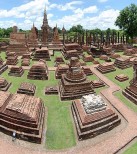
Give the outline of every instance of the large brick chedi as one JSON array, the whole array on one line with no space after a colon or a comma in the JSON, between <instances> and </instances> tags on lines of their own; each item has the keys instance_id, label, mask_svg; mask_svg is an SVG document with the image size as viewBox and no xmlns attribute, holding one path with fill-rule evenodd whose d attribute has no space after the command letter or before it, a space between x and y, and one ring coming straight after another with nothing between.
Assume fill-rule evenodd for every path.
<instances>
[{"instance_id":1,"label":"large brick chedi","mask_svg":"<svg viewBox=\"0 0 137 154\"><path fill-rule=\"evenodd\" d=\"M81 98L83 95L91 93L95 93L94 92L91 85L91 81L89 81L86 76L86 75L80 66L80 62L79 62L78 58L72 57L70 61L69 68L67 72L65 73L67 74L63 74L61 79L59 83L59 89L61 100L72 100L77 98Z\"/></svg>"},{"instance_id":2,"label":"large brick chedi","mask_svg":"<svg viewBox=\"0 0 137 154\"><path fill-rule=\"evenodd\" d=\"M33 65L30 69L27 76L28 79L37 80L47 80L48 78L48 68L46 62L45 62L42 60L41 60L35 64L33 64Z\"/></svg>"},{"instance_id":3,"label":"large brick chedi","mask_svg":"<svg viewBox=\"0 0 137 154\"><path fill-rule=\"evenodd\" d=\"M16 133L16 137L18 138L32 142L41 143L42 139L44 125L45 113L45 108L43 103L41 99L33 96L30 96L22 94L11 94L8 92L4 92L0 91L0 130L7 134L12 135L14 131Z\"/></svg>"},{"instance_id":4,"label":"large brick chedi","mask_svg":"<svg viewBox=\"0 0 137 154\"><path fill-rule=\"evenodd\" d=\"M133 78L130 82L130 86L129 87L125 87L127 88L124 90L123 89L123 94L132 101L136 104L137 104L137 57L134 61L133 69L134 71Z\"/></svg>"},{"instance_id":5,"label":"large brick chedi","mask_svg":"<svg viewBox=\"0 0 137 154\"><path fill-rule=\"evenodd\" d=\"M74 119L76 126L77 133L79 141L80 140L86 139L88 138L92 138L98 135L111 130L115 127L119 125L121 121L118 116L113 110L109 108L102 98L98 95L91 94L89 95L83 96L81 99L77 100L76 100L72 103L72 107L71 107Z\"/></svg>"}]
</instances>

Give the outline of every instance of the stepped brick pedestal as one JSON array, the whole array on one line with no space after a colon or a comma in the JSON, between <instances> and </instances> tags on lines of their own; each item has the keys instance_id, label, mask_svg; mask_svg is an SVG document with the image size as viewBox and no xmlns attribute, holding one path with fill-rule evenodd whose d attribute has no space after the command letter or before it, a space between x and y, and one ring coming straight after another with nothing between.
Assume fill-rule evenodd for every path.
<instances>
[{"instance_id":1,"label":"stepped brick pedestal","mask_svg":"<svg viewBox=\"0 0 137 154\"><path fill-rule=\"evenodd\" d=\"M3 61L1 57L0 58L0 75L9 68L8 67L6 64L3 64Z\"/></svg>"},{"instance_id":2,"label":"stepped brick pedestal","mask_svg":"<svg viewBox=\"0 0 137 154\"><path fill-rule=\"evenodd\" d=\"M54 63L55 61L55 67L56 67L61 64L65 64L65 62L63 58L61 57L56 57Z\"/></svg>"},{"instance_id":3,"label":"stepped brick pedestal","mask_svg":"<svg viewBox=\"0 0 137 154\"><path fill-rule=\"evenodd\" d=\"M121 123L121 120L115 112L107 106L107 105L101 97L102 96L98 96L91 94L93 95L87 95L78 100L76 100L72 103L72 107L71 107L76 128L78 137L79 140L83 140L85 139L92 138L100 134L104 133L113 129Z\"/></svg>"},{"instance_id":4,"label":"stepped brick pedestal","mask_svg":"<svg viewBox=\"0 0 137 154\"><path fill-rule=\"evenodd\" d=\"M30 69L27 76L28 79L37 80L48 80L48 68L46 62L45 62L42 60L41 60L35 64L33 64L33 65Z\"/></svg>"},{"instance_id":5,"label":"stepped brick pedestal","mask_svg":"<svg viewBox=\"0 0 137 154\"><path fill-rule=\"evenodd\" d=\"M21 84L19 88L18 87L17 93L23 94L30 95L34 96L35 94L36 86L33 84L24 82L22 83Z\"/></svg>"},{"instance_id":6,"label":"stepped brick pedestal","mask_svg":"<svg viewBox=\"0 0 137 154\"><path fill-rule=\"evenodd\" d=\"M53 95L56 94L57 96L58 92L58 88L55 86L51 87L46 87L45 92L45 94L49 95Z\"/></svg>"},{"instance_id":7,"label":"stepped brick pedestal","mask_svg":"<svg viewBox=\"0 0 137 154\"><path fill-rule=\"evenodd\" d=\"M21 65L24 66L29 66L30 64L30 59L22 59Z\"/></svg>"},{"instance_id":8,"label":"stepped brick pedestal","mask_svg":"<svg viewBox=\"0 0 137 154\"><path fill-rule=\"evenodd\" d=\"M21 77L24 73L24 71L22 67L20 66L15 66L11 67L9 72L8 75L11 76Z\"/></svg>"},{"instance_id":9,"label":"stepped brick pedestal","mask_svg":"<svg viewBox=\"0 0 137 154\"><path fill-rule=\"evenodd\" d=\"M99 88L105 86L104 82L103 82L100 80L95 80L91 81L91 83L94 89L95 88Z\"/></svg>"},{"instance_id":10,"label":"stepped brick pedestal","mask_svg":"<svg viewBox=\"0 0 137 154\"><path fill-rule=\"evenodd\" d=\"M64 45L63 54L65 59L68 59L72 57L79 57L79 55L82 55L83 51L82 53L82 49L79 44L75 43L71 44L66 44Z\"/></svg>"},{"instance_id":11,"label":"stepped brick pedestal","mask_svg":"<svg viewBox=\"0 0 137 154\"><path fill-rule=\"evenodd\" d=\"M137 104L137 57L134 61L133 71L134 70L133 78L130 82L130 83L129 87L127 87L125 88L127 89L123 90L123 94L129 99L136 104Z\"/></svg>"},{"instance_id":12,"label":"stepped brick pedestal","mask_svg":"<svg viewBox=\"0 0 137 154\"><path fill-rule=\"evenodd\" d=\"M61 79L62 74L65 74L67 71L69 67L67 66L69 65L60 64L62 65L58 65L57 69L56 67L55 76L56 79Z\"/></svg>"},{"instance_id":13,"label":"stepped brick pedestal","mask_svg":"<svg viewBox=\"0 0 137 154\"><path fill-rule=\"evenodd\" d=\"M52 60L50 58L49 52L47 47L44 47L41 49L36 50L34 56L32 60L37 61L39 61L41 59L48 61Z\"/></svg>"},{"instance_id":14,"label":"stepped brick pedestal","mask_svg":"<svg viewBox=\"0 0 137 154\"><path fill-rule=\"evenodd\" d=\"M109 57L106 55L101 55L100 58L100 60L107 60Z\"/></svg>"},{"instance_id":15,"label":"stepped brick pedestal","mask_svg":"<svg viewBox=\"0 0 137 154\"><path fill-rule=\"evenodd\" d=\"M90 62L94 61L94 58L90 55L86 56L84 56L83 59L85 62Z\"/></svg>"},{"instance_id":16,"label":"stepped brick pedestal","mask_svg":"<svg viewBox=\"0 0 137 154\"><path fill-rule=\"evenodd\" d=\"M117 80L121 82L125 81L129 79L128 76L124 75L125 74L122 74L118 75L114 78Z\"/></svg>"},{"instance_id":17,"label":"stepped brick pedestal","mask_svg":"<svg viewBox=\"0 0 137 154\"><path fill-rule=\"evenodd\" d=\"M11 85L11 83L8 83L7 80L1 77L0 78L0 90L3 91L7 91Z\"/></svg>"},{"instance_id":18,"label":"stepped brick pedestal","mask_svg":"<svg viewBox=\"0 0 137 154\"><path fill-rule=\"evenodd\" d=\"M84 72L86 75L86 76L93 75L93 73L90 68L86 67L87 66L82 66L82 68Z\"/></svg>"},{"instance_id":19,"label":"stepped brick pedestal","mask_svg":"<svg viewBox=\"0 0 137 154\"><path fill-rule=\"evenodd\" d=\"M24 54L22 55L22 59L31 59L31 54L29 53Z\"/></svg>"},{"instance_id":20,"label":"stepped brick pedestal","mask_svg":"<svg viewBox=\"0 0 137 154\"><path fill-rule=\"evenodd\" d=\"M14 52L7 52L7 59L6 64L9 65L16 65L18 62L18 58L17 60L18 57L16 53Z\"/></svg>"},{"instance_id":21,"label":"stepped brick pedestal","mask_svg":"<svg viewBox=\"0 0 137 154\"><path fill-rule=\"evenodd\" d=\"M132 63L129 58L125 57L119 57L121 58L116 58L114 64L115 66L121 69L123 69L128 68L132 66Z\"/></svg>"},{"instance_id":22,"label":"stepped brick pedestal","mask_svg":"<svg viewBox=\"0 0 137 154\"><path fill-rule=\"evenodd\" d=\"M103 73L108 73L116 70L113 64L114 63L108 63L104 62L106 63L100 64L97 66L97 71L98 69L101 73L105 74Z\"/></svg>"},{"instance_id":23,"label":"stepped brick pedestal","mask_svg":"<svg viewBox=\"0 0 137 154\"><path fill-rule=\"evenodd\" d=\"M22 94L11 94L8 92L4 92L0 91L0 130L5 133L12 136L14 132L16 138L20 138L20 139L32 142L40 143L42 142L43 132L45 117L45 108L43 103L41 99L33 96L30 96Z\"/></svg>"},{"instance_id":24,"label":"stepped brick pedestal","mask_svg":"<svg viewBox=\"0 0 137 154\"><path fill-rule=\"evenodd\" d=\"M63 76L62 74L61 81L59 83L59 88L60 96L61 100L72 100L77 98L81 98L83 95L87 94L94 93L94 90L92 89L91 82L87 79L86 75L80 66L80 62L79 61L76 57L72 57L70 61L69 68L65 75L64 73Z\"/></svg>"}]
</instances>

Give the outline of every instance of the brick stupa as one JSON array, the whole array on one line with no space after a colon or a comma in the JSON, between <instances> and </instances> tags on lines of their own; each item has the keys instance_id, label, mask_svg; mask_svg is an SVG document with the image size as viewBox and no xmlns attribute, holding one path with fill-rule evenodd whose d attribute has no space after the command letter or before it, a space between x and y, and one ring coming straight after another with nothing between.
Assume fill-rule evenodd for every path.
<instances>
[{"instance_id":1,"label":"brick stupa","mask_svg":"<svg viewBox=\"0 0 137 154\"><path fill-rule=\"evenodd\" d=\"M137 57L134 61L134 66L133 67L134 73L133 78L130 82L130 83L129 87L125 87L127 88L124 90L123 89L123 94L129 99L136 104L137 104Z\"/></svg>"},{"instance_id":2,"label":"brick stupa","mask_svg":"<svg viewBox=\"0 0 137 154\"><path fill-rule=\"evenodd\" d=\"M11 84L12 83L8 83L7 80L1 77L0 78L0 90L3 91L7 91L9 88Z\"/></svg>"},{"instance_id":3,"label":"brick stupa","mask_svg":"<svg viewBox=\"0 0 137 154\"><path fill-rule=\"evenodd\" d=\"M98 95L90 94L92 95L87 95L82 97L81 99L75 100L72 104L72 111L74 119L78 137L79 140L83 140L85 139L92 138L98 135L106 132L111 130L115 127L119 125L121 122L121 120L115 112L107 106L106 102Z\"/></svg>"},{"instance_id":4,"label":"brick stupa","mask_svg":"<svg viewBox=\"0 0 137 154\"><path fill-rule=\"evenodd\" d=\"M8 92L4 92L0 91L0 127L1 131L7 134L12 136L15 131L16 138L21 138L19 139L26 140L32 142L41 143L42 141L44 125L45 117L45 109L44 104L40 98L37 98L33 96L30 96L22 94L11 94Z\"/></svg>"},{"instance_id":5,"label":"brick stupa","mask_svg":"<svg viewBox=\"0 0 137 154\"><path fill-rule=\"evenodd\" d=\"M77 98L81 98L82 96L87 94L94 93L94 92L91 85L91 81L88 80L85 73L84 72L80 66L80 62L79 61L76 57L72 57L70 61L69 68L67 72L65 73L67 74L63 74L61 79L59 83L59 89L61 100L72 100Z\"/></svg>"},{"instance_id":6,"label":"brick stupa","mask_svg":"<svg viewBox=\"0 0 137 154\"><path fill-rule=\"evenodd\" d=\"M34 64L33 64L28 73L27 77L28 79L37 80L48 80L48 68L46 62L42 60L40 60L40 61Z\"/></svg>"}]
</instances>

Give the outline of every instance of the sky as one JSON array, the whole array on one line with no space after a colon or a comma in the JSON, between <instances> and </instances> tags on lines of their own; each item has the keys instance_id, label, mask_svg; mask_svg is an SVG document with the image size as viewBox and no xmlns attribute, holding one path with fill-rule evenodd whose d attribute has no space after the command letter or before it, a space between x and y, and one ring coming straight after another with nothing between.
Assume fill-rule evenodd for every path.
<instances>
[{"instance_id":1,"label":"sky","mask_svg":"<svg viewBox=\"0 0 137 154\"><path fill-rule=\"evenodd\" d=\"M103 30L110 28L118 29L119 28L114 25L116 19L119 14L120 10L121 10L132 3L137 4L137 0L1 0L0 3L0 27L3 28L11 27L16 25L20 29L29 30L32 26L34 21L35 26L39 29L41 28L43 20L43 16L45 5L47 10L48 20L49 26L54 27L55 27L57 23L57 26L61 28L64 26L67 29L75 25L81 24L85 29L92 29L99 28Z\"/></svg>"}]
</instances>

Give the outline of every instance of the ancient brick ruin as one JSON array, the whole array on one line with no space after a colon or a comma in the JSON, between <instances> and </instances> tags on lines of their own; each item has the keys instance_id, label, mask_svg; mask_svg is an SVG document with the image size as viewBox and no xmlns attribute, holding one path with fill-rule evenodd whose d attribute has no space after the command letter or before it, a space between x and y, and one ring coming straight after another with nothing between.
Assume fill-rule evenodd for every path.
<instances>
[{"instance_id":1,"label":"ancient brick ruin","mask_svg":"<svg viewBox=\"0 0 137 154\"><path fill-rule=\"evenodd\" d=\"M38 49L36 50L34 54L34 56L32 60L39 61L41 59L48 61L52 60L50 58L49 52L47 47L42 47L44 48Z\"/></svg>"},{"instance_id":2,"label":"ancient brick ruin","mask_svg":"<svg viewBox=\"0 0 137 154\"><path fill-rule=\"evenodd\" d=\"M11 67L9 72L8 75L11 76L21 77L24 73L24 71L22 67L20 66L15 66Z\"/></svg>"},{"instance_id":3,"label":"ancient brick ruin","mask_svg":"<svg viewBox=\"0 0 137 154\"><path fill-rule=\"evenodd\" d=\"M29 50L27 46L26 39L26 33L14 31L10 34L10 44L7 49L7 52L16 52L17 55L20 56L24 54L29 52Z\"/></svg>"},{"instance_id":4,"label":"ancient brick ruin","mask_svg":"<svg viewBox=\"0 0 137 154\"><path fill-rule=\"evenodd\" d=\"M127 89L123 90L123 94L129 99L136 104L137 104L137 57L134 61L134 66L133 67L134 73L133 74L133 78L130 82L130 85L127 87L125 88Z\"/></svg>"},{"instance_id":5,"label":"ancient brick ruin","mask_svg":"<svg viewBox=\"0 0 137 154\"><path fill-rule=\"evenodd\" d=\"M111 72L116 70L113 64L112 63L108 63L106 62L102 64L100 64L97 66L97 70L98 70L102 73L104 74L105 73Z\"/></svg>"},{"instance_id":6,"label":"ancient brick ruin","mask_svg":"<svg viewBox=\"0 0 137 154\"><path fill-rule=\"evenodd\" d=\"M64 57L59 56L61 57L56 57L54 61L55 63L54 67L55 66L56 67L61 64L65 64L65 62L63 58Z\"/></svg>"},{"instance_id":7,"label":"ancient brick ruin","mask_svg":"<svg viewBox=\"0 0 137 154\"><path fill-rule=\"evenodd\" d=\"M21 84L19 88L18 87L17 93L23 94L30 95L34 96L35 94L36 86L33 84L25 82L21 83Z\"/></svg>"},{"instance_id":8,"label":"ancient brick ruin","mask_svg":"<svg viewBox=\"0 0 137 154\"><path fill-rule=\"evenodd\" d=\"M55 71L55 78L57 79L61 79L62 74L65 74L67 71L69 67L67 66L69 65L61 64L60 66L59 64Z\"/></svg>"},{"instance_id":9,"label":"ancient brick ruin","mask_svg":"<svg viewBox=\"0 0 137 154\"><path fill-rule=\"evenodd\" d=\"M30 64L30 59L28 59L24 58L23 60L22 58L21 65L24 66L29 66Z\"/></svg>"},{"instance_id":10,"label":"ancient brick ruin","mask_svg":"<svg viewBox=\"0 0 137 154\"><path fill-rule=\"evenodd\" d=\"M51 86L53 87L49 86L51 87L46 87L45 90L45 94L50 95L55 95L56 94L57 96L58 92L58 87L56 86Z\"/></svg>"},{"instance_id":11,"label":"ancient brick ruin","mask_svg":"<svg viewBox=\"0 0 137 154\"><path fill-rule=\"evenodd\" d=\"M129 79L128 76L124 75L125 74L122 74L118 75L114 78L117 80L121 82L125 81Z\"/></svg>"},{"instance_id":12,"label":"ancient brick ruin","mask_svg":"<svg viewBox=\"0 0 137 154\"><path fill-rule=\"evenodd\" d=\"M116 58L114 64L115 66L121 69L123 69L128 68L132 66L132 61L131 63L130 58L126 57L118 57L120 58Z\"/></svg>"},{"instance_id":13,"label":"ancient brick ruin","mask_svg":"<svg viewBox=\"0 0 137 154\"><path fill-rule=\"evenodd\" d=\"M4 92L0 91L0 130L5 133L12 136L12 135L15 131L16 134L16 138L23 139L21 140L26 140L32 142L41 143L42 141L44 125L45 117L45 108L43 103L41 99L33 96L30 96L22 94L11 94L8 92Z\"/></svg>"},{"instance_id":14,"label":"ancient brick ruin","mask_svg":"<svg viewBox=\"0 0 137 154\"><path fill-rule=\"evenodd\" d=\"M11 85L11 83L10 83L5 79L1 77L0 78L0 91L7 91Z\"/></svg>"},{"instance_id":15,"label":"ancient brick ruin","mask_svg":"<svg viewBox=\"0 0 137 154\"><path fill-rule=\"evenodd\" d=\"M91 81L88 80L85 73L84 72L80 66L80 62L79 61L76 57L72 57L70 61L69 68L67 72L65 73L67 74L63 74L59 83L59 88L60 96L61 100L72 100L77 98L81 98L83 95L87 94L94 93L94 92L91 85Z\"/></svg>"},{"instance_id":16,"label":"ancient brick ruin","mask_svg":"<svg viewBox=\"0 0 137 154\"><path fill-rule=\"evenodd\" d=\"M73 116L75 123L76 128L78 137L79 140L83 140L88 138L92 138L98 135L111 130L115 127L119 125L121 123L121 119L118 116L112 109L108 107L104 100L98 95L91 94L81 97L83 98L73 101L71 109L72 109Z\"/></svg>"},{"instance_id":17,"label":"ancient brick ruin","mask_svg":"<svg viewBox=\"0 0 137 154\"><path fill-rule=\"evenodd\" d=\"M33 64L28 73L27 77L28 79L37 80L48 80L48 68L46 62L45 62L42 60L40 60L40 61L34 64Z\"/></svg>"},{"instance_id":18,"label":"ancient brick ruin","mask_svg":"<svg viewBox=\"0 0 137 154\"><path fill-rule=\"evenodd\" d=\"M106 86L105 85L105 83L103 81L99 80L94 80L92 81L91 82L91 83L93 87L94 88L98 88Z\"/></svg>"},{"instance_id":19,"label":"ancient brick ruin","mask_svg":"<svg viewBox=\"0 0 137 154\"><path fill-rule=\"evenodd\" d=\"M83 59L85 62L90 62L94 61L94 58L90 55L86 55L88 56L84 56Z\"/></svg>"},{"instance_id":20,"label":"ancient brick ruin","mask_svg":"<svg viewBox=\"0 0 137 154\"><path fill-rule=\"evenodd\" d=\"M8 67L5 63L4 65L2 58L0 56L0 75L9 68Z\"/></svg>"},{"instance_id":21,"label":"ancient brick ruin","mask_svg":"<svg viewBox=\"0 0 137 154\"><path fill-rule=\"evenodd\" d=\"M6 64L9 65L16 65L18 62L18 57L16 53L14 52L7 52L7 59Z\"/></svg>"},{"instance_id":22,"label":"ancient brick ruin","mask_svg":"<svg viewBox=\"0 0 137 154\"><path fill-rule=\"evenodd\" d=\"M82 53L82 49L79 44L75 43L71 43L73 44L65 44L64 46L63 55L65 59L68 59L72 57L80 57L78 56L82 55L83 51Z\"/></svg>"}]
</instances>

